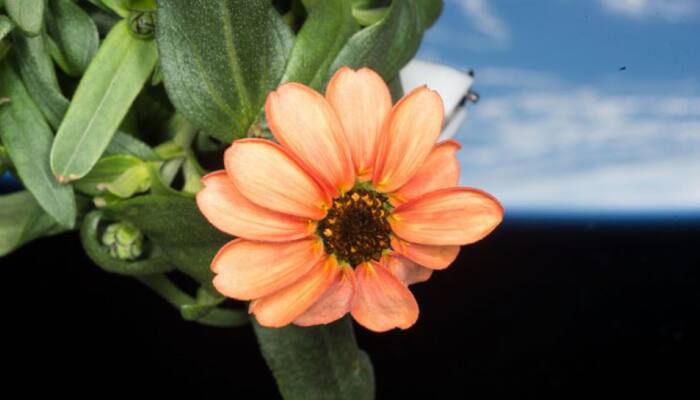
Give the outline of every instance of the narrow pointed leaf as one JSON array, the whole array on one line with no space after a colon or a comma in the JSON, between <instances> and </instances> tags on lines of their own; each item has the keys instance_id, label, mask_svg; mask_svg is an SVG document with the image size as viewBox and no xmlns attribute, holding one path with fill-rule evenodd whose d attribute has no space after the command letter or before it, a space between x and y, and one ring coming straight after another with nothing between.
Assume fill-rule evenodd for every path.
<instances>
[{"instance_id":1,"label":"narrow pointed leaf","mask_svg":"<svg viewBox=\"0 0 700 400\"><path fill-rule=\"evenodd\" d=\"M0 105L0 138L5 146L23 184L33 195L44 210L63 226L73 227L77 212L74 195L72 187L59 184L51 172L49 165L49 153L54 138L51 129L45 120L40 110L32 100L27 90L18 76L6 61L0 64L0 98L6 98L10 101Z\"/></svg>"},{"instance_id":2,"label":"narrow pointed leaf","mask_svg":"<svg viewBox=\"0 0 700 400\"><path fill-rule=\"evenodd\" d=\"M326 83L325 79L329 74L329 69L335 58L347 41L359 28L353 18L350 0L304 0L303 3L308 14L303 26L297 35L284 76L283 81L291 81L304 83L316 89L321 89Z\"/></svg>"},{"instance_id":3,"label":"narrow pointed leaf","mask_svg":"<svg viewBox=\"0 0 700 400\"><path fill-rule=\"evenodd\" d=\"M66 228L61 227L45 212L28 191L21 191L0 196L0 256L6 255L17 248L30 241L42 236L53 234L63 231Z\"/></svg>"},{"instance_id":4,"label":"narrow pointed leaf","mask_svg":"<svg viewBox=\"0 0 700 400\"><path fill-rule=\"evenodd\" d=\"M48 2L47 25L47 30L50 36L51 43L64 61L68 73L73 76L79 76L83 74L97 51L99 43L99 38L97 28L91 17L80 7L70 0L53 0Z\"/></svg>"},{"instance_id":5,"label":"narrow pointed leaf","mask_svg":"<svg viewBox=\"0 0 700 400\"><path fill-rule=\"evenodd\" d=\"M45 36L39 35L32 37L27 37L21 34L13 34L14 46L16 53L15 61L21 76L34 101L53 129L57 129L69 105L69 101L62 93L58 83L53 63L49 54Z\"/></svg>"},{"instance_id":6,"label":"narrow pointed leaf","mask_svg":"<svg viewBox=\"0 0 700 400\"><path fill-rule=\"evenodd\" d=\"M438 0L407 0L392 2L389 10L380 21L354 34L336 58L330 71L331 73L342 66L349 66L355 68L366 66L378 71L387 81L391 81L402 67L412 59L418 49L423 33L439 14L442 7L442 2Z\"/></svg>"},{"instance_id":7,"label":"narrow pointed leaf","mask_svg":"<svg viewBox=\"0 0 700 400\"><path fill-rule=\"evenodd\" d=\"M107 147L125 115L154 68L157 56L154 42L141 40L131 35L125 21L120 21L113 29L104 41L81 81L57 133L55 142L51 152L51 168L59 181L66 182L81 178L89 172Z\"/></svg>"},{"instance_id":8,"label":"narrow pointed leaf","mask_svg":"<svg viewBox=\"0 0 700 400\"><path fill-rule=\"evenodd\" d=\"M5 7L9 16L24 33L31 36L37 35L40 33L43 23L43 19L45 7L45 0L5 0Z\"/></svg>"},{"instance_id":9,"label":"narrow pointed leaf","mask_svg":"<svg viewBox=\"0 0 700 400\"><path fill-rule=\"evenodd\" d=\"M293 39L291 31L268 0L160 0L158 4L158 28L156 32L163 81L169 96L178 111L194 125L223 141L243 137L259 115L268 92L276 87L282 76Z\"/></svg>"}]
</instances>

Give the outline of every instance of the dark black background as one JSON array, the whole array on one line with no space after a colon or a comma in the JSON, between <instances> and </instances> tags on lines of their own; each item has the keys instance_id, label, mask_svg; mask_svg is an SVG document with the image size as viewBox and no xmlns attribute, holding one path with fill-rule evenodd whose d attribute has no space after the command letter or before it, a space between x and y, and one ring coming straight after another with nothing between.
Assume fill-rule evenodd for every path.
<instances>
[{"instance_id":1,"label":"dark black background","mask_svg":"<svg viewBox=\"0 0 700 400\"><path fill-rule=\"evenodd\" d=\"M359 344L370 353L376 370L378 398L444 398L506 395L597 394L698 394L700 352L700 221L671 217L658 220L583 218L568 220L508 219L494 234L478 244L464 247L457 262L448 270L434 274L430 281L412 287L422 311L418 322L411 330L377 334L356 327ZM210 399L223 392L227 398L278 398L275 384L259 353L251 328L217 329L182 321L175 310L136 281L102 272L86 258L74 233L36 241L1 260L2 289L3 390L46 390L52 393L92 394L137 393L177 394Z\"/></svg>"}]
</instances>

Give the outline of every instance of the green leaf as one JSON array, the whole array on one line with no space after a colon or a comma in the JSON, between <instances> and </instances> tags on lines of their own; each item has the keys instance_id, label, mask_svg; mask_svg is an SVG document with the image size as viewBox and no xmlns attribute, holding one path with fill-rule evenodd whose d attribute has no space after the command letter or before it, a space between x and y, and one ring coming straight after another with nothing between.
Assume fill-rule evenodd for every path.
<instances>
[{"instance_id":1,"label":"green leaf","mask_svg":"<svg viewBox=\"0 0 700 400\"><path fill-rule=\"evenodd\" d=\"M45 213L28 190L17 192L0 196L0 256L6 255L15 249L30 241L42 236L58 233L64 231L65 229L56 224L55 220Z\"/></svg>"},{"instance_id":2,"label":"green leaf","mask_svg":"<svg viewBox=\"0 0 700 400\"><path fill-rule=\"evenodd\" d=\"M269 1L257 0L159 0L157 13L158 27L156 34L164 84L171 100L178 111L197 127L226 142L245 136L249 128L257 119L267 95L280 81L294 36Z\"/></svg>"},{"instance_id":3,"label":"green leaf","mask_svg":"<svg viewBox=\"0 0 700 400\"><path fill-rule=\"evenodd\" d=\"M374 398L374 376L371 361L365 352L359 349L354 336L352 322L348 316L331 324L304 328L292 325L283 328L273 329L262 327L257 322L253 323L262 353L276 380L283 398L287 400L337 400L361 400Z\"/></svg>"},{"instance_id":4,"label":"green leaf","mask_svg":"<svg viewBox=\"0 0 700 400\"><path fill-rule=\"evenodd\" d=\"M125 115L155 66L157 56L154 42L136 39L129 32L126 22L122 21L116 25L104 41L81 81L57 133L54 145L51 151L51 169L61 182L73 181L87 174L107 147Z\"/></svg>"},{"instance_id":5,"label":"green leaf","mask_svg":"<svg viewBox=\"0 0 700 400\"><path fill-rule=\"evenodd\" d=\"M5 172L11 165L11 163L9 159L9 157L5 149L1 144L0 146L0 176L2 176ZM2 105L3 101L2 97L1 99L0 97L0 105Z\"/></svg>"},{"instance_id":6,"label":"green leaf","mask_svg":"<svg viewBox=\"0 0 700 400\"><path fill-rule=\"evenodd\" d=\"M166 272L174 270L161 249L154 247L144 259L133 261L120 260L110 255L108 247L103 245L99 239L99 225L102 218L102 212L96 210L87 214L82 223L80 235L82 244L89 258L101 268L109 272L129 276L138 276L154 274Z\"/></svg>"},{"instance_id":7,"label":"green leaf","mask_svg":"<svg viewBox=\"0 0 700 400\"><path fill-rule=\"evenodd\" d=\"M107 272L134 277L152 289L181 311L183 318L207 325L222 327L239 326L248 323L248 317L246 311L220 309L216 307L223 299L220 295L214 294L208 290L200 287L196 300L178 288L163 273L174 270L163 251L155 245L145 258L134 261L119 260L111 256L107 247L102 244L99 239L100 222L103 217L103 212L95 210L86 215L81 228L81 241L87 254L94 263Z\"/></svg>"},{"instance_id":8,"label":"green leaf","mask_svg":"<svg viewBox=\"0 0 700 400\"><path fill-rule=\"evenodd\" d=\"M59 126L69 105L69 101L62 93L57 79L53 63L49 54L44 34L33 37L29 37L19 34L13 34L16 55L15 60L20 74L32 98L54 130Z\"/></svg>"},{"instance_id":9,"label":"green leaf","mask_svg":"<svg viewBox=\"0 0 700 400\"><path fill-rule=\"evenodd\" d=\"M90 15L94 22L96 26L101 37L106 36L111 30L121 19L120 17L107 10L106 11L103 5L102 7L94 9L90 11Z\"/></svg>"},{"instance_id":10,"label":"green leaf","mask_svg":"<svg viewBox=\"0 0 700 400\"><path fill-rule=\"evenodd\" d=\"M104 10L108 10L113 12L123 18L127 17L129 15L129 11L127 7L128 0L87 0L91 3Z\"/></svg>"},{"instance_id":11,"label":"green leaf","mask_svg":"<svg viewBox=\"0 0 700 400\"><path fill-rule=\"evenodd\" d=\"M184 180L184 184L181 191L194 194L200 191L203 187L201 180L202 177L205 173L199 165L194 155L190 154L185 159L183 163L182 170Z\"/></svg>"},{"instance_id":12,"label":"green leaf","mask_svg":"<svg viewBox=\"0 0 700 400\"><path fill-rule=\"evenodd\" d=\"M422 15L421 23L424 29L431 27L436 21L441 14L443 10L444 5L442 0L417 0L419 9Z\"/></svg>"},{"instance_id":13,"label":"green leaf","mask_svg":"<svg viewBox=\"0 0 700 400\"><path fill-rule=\"evenodd\" d=\"M388 11L382 20L358 32L351 38L335 60L331 69L331 73L343 66L348 66L352 68L369 67L377 71L387 82L396 77L400 69L413 58L418 48L424 31L439 14L442 2L438 0L406 0L404 1L393 1Z\"/></svg>"},{"instance_id":14,"label":"green leaf","mask_svg":"<svg viewBox=\"0 0 700 400\"><path fill-rule=\"evenodd\" d=\"M11 20L7 17L3 15L0 15L0 41L6 37L13 29L14 25Z\"/></svg>"},{"instance_id":15,"label":"green leaf","mask_svg":"<svg viewBox=\"0 0 700 400\"><path fill-rule=\"evenodd\" d=\"M84 177L74 182L73 185L77 190L92 196L98 196L107 191L120 198L128 198L132 196L136 193L146 191L150 186L151 178L149 169L145 162L136 157L128 155L112 155L101 158L90 172Z\"/></svg>"},{"instance_id":16,"label":"green leaf","mask_svg":"<svg viewBox=\"0 0 700 400\"><path fill-rule=\"evenodd\" d=\"M45 7L45 0L6 0L5 5L7 11L10 17L21 30L26 34L30 36L38 35L41 31L43 23L43 18Z\"/></svg>"},{"instance_id":17,"label":"green leaf","mask_svg":"<svg viewBox=\"0 0 700 400\"><path fill-rule=\"evenodd\" d=\"M48 3L49 10L46 26L58 59L64 60L65 72L72 76L79 76L84 73L98 49L99 39L97 28L90 16L71 0L53 0Z\"/></svg>"},{"instance_id":18,"label":"green leaf","mask_svg":"<svg viewBox=\"0 0 700 400\"><path fill-rule=\"evenodd\" d=\"M366 26L371 25L378 22L385 17L386 13L388 12L388 8L382 7L384 8L361 9L357 8L353 8L352 11L353 16L359 25Z\"/></svg>"},{"instance_id":19,"label":"green leaf","mask_svg":"<svg viewBox=\"0 0 700 400\"><path fill-rule=\"evenodd\" d=\"M199 211L192 196L188 196L177 194L159 194L138 196L118 203L103 209L105 215L115 220L126 221L131 223L141 230L152 243L163 250L171 263L203 285L210 287L213 276L210 270L210 263L217 251L232 238L218 231L206 221Z\"/></svg>"},{"instance_id":20,"label":"green leaf","mask_svg":"<svg viewBox=\"0 0 700 400\"><path fill-rule=\"evenodd\" d=\"M151 186L151 178L150 169L145 162L141 162L141 163L126 170L115 179L98 187L98 188L102 187L110 193L120 198L129 198L138 193L142 193L149 190Z\"/></svg>"},{"instance_id":21,"label":"green leaf","mask_svg":"<svg viewBox=\"0 0 700 400\"><path fill-rule=\"evenodd\" d=\"M10 47L10 43L5 39L12 31L14 29L14 25L8 17L4 15L0 15L0 62L8 52ZM0 9L2 6L2 0L0 0Z\"/></svg>"},{"instance_id":22,"label":"green leaf","mask_svg":"<svg viewBox=\"0 0 700 400\"><path fill-rule=\"evenodd\" d=\"M156 10L157 6L156 4L156 0L127 0L127 9L134 11L152 11Z\"/></svg>"},{"instance_id":23,"label":"green leaf","mask_svg":"<svg viewBox=\"0 0 700 400\"><path fill-rule=\"evenodd\" d=\"M190 314L192 310L197 309L196 313L202 313L203 311L197 303L197 301L174 285L165 275L151 275L137 278L144 284L153 290L175 307L179 308L184 319L194 321L206 325L220 327L235 327L247 324L249 320L247 313L242 310L232 310L217 308L210 308L201 315Z\"/></svg>"},{"instance_id":24,"label":"green leaf","mask_svg":"<svg viewBox=\"0 0 700 400\"><path fill-rule=\"evenodd\" d=\"M329 69L336 56L346 43L349 38L359 29L353 18L350 0L303 0L308 16L297 36L288 62L283 81L291 81L304 83L316 89L320 89L326 84L325 80L329 75Z\"/></svg>"},{"instance_id":25,"label":"green leaf","mask_svg":"<svg viewBox=\"0 0 700 400\"><path fill-rule=\"evenodd\" d=\"M2 61L8 53L10 49L11 45L10 44L7 40L0 40L0 61Z\"/></svg>"},{"instance_id":26,"label":"green leaf","mask_svg":"<svg viewBox=\"0 0 700 400\"><path fill-rule=\"evenodd\" d=\"M199 320L207 315L226 299L226 298L219 294L200 287L197 291L196 303L192 304L184 304L180 306L180 311L183 319L191 321Z\"/></svg>"},{"instance_id":27,"label":"green leaf","mask_svg":"<svg viewBox=\"0 0 700 400\"><path fill-rule=\"evenodd\" d=\"M368 8L374 6L374 3L379 1L377 0L351 0L351 1L353 8Z\"/></svg>"},{"instance_id":28,"label":"green leaf","mask_svg":"<svg viewBox=\"0 0 700 400\"><path fill-rule=\"evenodd\" d=\"M77 211L72 187L59 184L51 173L48 160L53 137L51 129L30 96L19 77L6 61L0 64L0 98L5 97L10 99L8 103L0 105L0 137L9 154L12 161L23 184L33 195L44 210L63 226L70 227L74 225Z\"/></svg>"},{"instance_id":29,"label":"green leaf","mask_svg":"<svg viewBox=\"0 0 700 400\"><path fill-rule=\"evenodd\" d=\"M392 100L395 103L399 101L404 95L404 90L402 85L401 80L399 75L398 75L388 83Z\"/></svg>"},{"instance_id":30,"label":"green leaf","mask_svg":"<svg viewBox=\"0 0 700 400\"><path fill-rule=\"evenodd\" d=\"M117 131L108 146L104 153L106 155L125 154L134 156L146 161L157 161L161 159L152 148L145 143L135 137L125 133Z\"/></svg>"}]
</instances>

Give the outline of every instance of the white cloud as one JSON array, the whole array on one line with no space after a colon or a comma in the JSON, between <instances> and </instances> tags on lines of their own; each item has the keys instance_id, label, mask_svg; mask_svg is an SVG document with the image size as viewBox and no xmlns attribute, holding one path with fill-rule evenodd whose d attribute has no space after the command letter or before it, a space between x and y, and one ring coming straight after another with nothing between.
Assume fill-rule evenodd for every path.
<instances>
[{"instance_id":1,"label":"white cloud","mask_svg":"<svg viewBox=\"0 0 700 400\"><path fill-rule=\"evenodd\" d=\"M691 19L696 16L700 10L700 3L696 0L599 0L599 2L604 8L612 13L635 19L660 18L673 22L677 22Z\"/></svg>"},{"instance_id":2,"label":"white cloud","mask_svg":"<svg viewBox=\"0 0 700 400\"><path fill-rule=\"evenodd\" d=\"M561 209L700 209L700 97L672 95L615 95L584 86L557 90L528 90L492 97L484 92L484 99L474 107L457 137L464 144L460 156L462 167L462 184L479 187L490 191L502 199L506 207L512 209L538 207Z\"/></svg>"},{"instance_id":3,"label":"white cloud","mask_svg":"<svg viewBox=\"0 0 700 400\"><path fill-rule=\"evenodd\" d=\"M477 31L489 39L494 44L501 46L507 45L510 40L510 32L504 21L495 14L486 0L448 0L448 3L452 3L458 5L463 14Z\"/></svg>"}]
</instances>

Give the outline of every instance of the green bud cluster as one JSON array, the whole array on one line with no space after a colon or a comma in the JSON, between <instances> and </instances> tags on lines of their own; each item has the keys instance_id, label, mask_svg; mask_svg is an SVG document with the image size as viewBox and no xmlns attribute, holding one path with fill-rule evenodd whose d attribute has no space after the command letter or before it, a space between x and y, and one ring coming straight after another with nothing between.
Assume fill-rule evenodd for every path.
<instances>
[{"instance_id":1,"label":"green bud cluster","mask_svg":"<svg viewBox=\"0 0 700 400\"><path fill-rule=\"evenodd\" d=\"M143 234L132 224L125 222L120 222L109 225L104 232L101 239L103 244L109 248L110 255L115 258L121 260L135 260L143 253Z\"/></svg>"}]
</instances>

